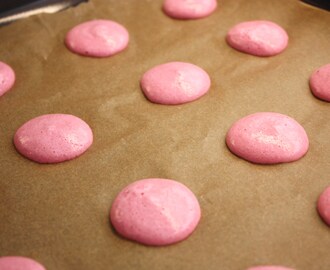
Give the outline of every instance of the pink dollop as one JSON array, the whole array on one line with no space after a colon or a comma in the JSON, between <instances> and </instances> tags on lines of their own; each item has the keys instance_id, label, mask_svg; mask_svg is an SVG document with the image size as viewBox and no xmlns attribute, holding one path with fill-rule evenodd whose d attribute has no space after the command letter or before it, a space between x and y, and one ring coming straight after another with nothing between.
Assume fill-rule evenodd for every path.
<instances>
[{"instance_id":1,"label":"pink dollop","mask_svg":"<svg viewBox=\"0 0 330 270\"><path fill-rule=\"evenodd\" d=\"M171 62L156 66L149 70L142 76L141 83L141 87L146 97L151 101L155 103L174 105L190 102L197 99L206 94L210 87L211 83L209 75L204 70L197 66L189 63L181 62Z\"/></svg>"},{"instance_id":2,"label":"pink dollop","mask_svg":"<svg viewBox=\"0 0 330 270\"><path fill-rule=\"evenodd\" d=\"M330 226L330 186L326 188L319 197L317 207L319 214L322 218L326 224Z\"/></svg>"},{"instance_id":3,"label":"pink dollop","mask_svg":"<svg viewBox=\"0 0 330 270\"><path fill-rule=\"evenodd\" d=\"M306 133L303 127L296 121L292 118L282 114L270 112L261 112L246 116L234 123L228 132L226 138L226 143L231 152L244 159L254 163L267 164L272 164L295 161L299 159L306 154L309 146L309 141Z\"/></svg>"},{"instance_id":4,"label":"pink dollop","mask_svg":"<svg viewBox=\"0 0 330 270\"><path fill-rule=\"evenodd\" d=\"M226 39L229 45L235 49L246 53L258 56L271 56L276 55L280 53L287 47L288 43L288 36L286 32L283 28L276 24L272 22L259 20L260 21L251 21L239 23L229 30Z\"/></svg>"},{"instance_id":5,"label":"pink dollop","mask_svg":"<svg viewBox=\"0 0 330 270\"><path fill-rule=\"evenodd\" d=\"M321 67L314 71L310 78L310 87L312 92L317 98L330 102L330 64L328 64Z\"/></svg>"},{"instance_id":6,"label":"pink dollop","mask_svg":"<svg viewBox=\"0 0 330 270\"><path fill-rule=\"evenodd\" d=\"M11 89L13 87L15 80L15 74L13 70L10 66L5 63L0 61L0 96L1 96Z\"/></svg>"},{"instance_id":7,"label":"pink dollop","mask_svg":"<svg viewBox=\"0 0 330 270\"><path fill-rule=\"evenodd\" d=\"M114 55L120 52L126 48L128 44L129 38L129 34L125 27L113 21L107 20L93 20L91 21L85 22L78 25L71 29L66 35L65 42L68 48L73 52L82 55L86 56L99 57L106 57Z\"/></svg>"},{"instance_id":8,"label":"pink dollop","mask_svg":"<svg viewBox=\"0 0 330 270\"><path fill-rule=\"evenodd\" d=\"M91 129L86 122L75 116L64 114L49 114L37 117L27 122L18 129L14 137L14 143L17 150L24 156L34 161L41 163L56 163L72 159L84 153L91 145L93 141L93 134Z\"/></svg>"},{"instance_id":9,"label":"pink dollop","mask_svg":"<svg viewBox=\"0 0 330 270\"><path fill-rule=\"evenodd\" d=\"M208 16L213 13L217 6L217 0L165 0L163 4L163 9L165 13L169 16L173 18L182 19L197 19L202 18Z\"/></svg>"},{"instance_id":10,"label":"pink dollop","mask_svg":"<svg viewBox=\"0 0 330 270\"><path fill-rule=\"evenodd\" d=\"M112 205L110 215L111 222L118 233L128 239L147 245L159 246L172 244L181 241L189 236L195 229L200 219L201 213L198 201L193 193L184 185L174 180L154 178L155 179L145 179L134 182L123 189L117 196Z\"/></svg>"}]
</instances>

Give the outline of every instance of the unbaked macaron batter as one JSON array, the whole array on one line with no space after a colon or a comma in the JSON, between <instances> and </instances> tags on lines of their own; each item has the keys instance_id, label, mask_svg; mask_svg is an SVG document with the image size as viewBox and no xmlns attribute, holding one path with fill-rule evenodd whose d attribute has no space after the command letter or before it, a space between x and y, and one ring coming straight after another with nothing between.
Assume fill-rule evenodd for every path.
<instances>
[{"instance_id":1,"label":"unbaked macaron batter","mask_svg":"<svg viewBox=\"0 0 330 270\"><path fill-rule=\"evenodd\" d=\"M193 193L184 185L176 181L167 179L154 178L152 179L145 179L134 182L123 189L117 196L112 205L110 215L111 222L118 233L128 239L136 241L143 244L156 246L169 245L181 241L189 236L195 229L200 219L201 213L200 207L197 199Z\"/></svg>"},{"instance_id":2,"label":"unbaked macaron batter","mask_svg":"<svg viewBox=\"0 0 330 270\"><path fill-rule=\"evenodd\" d=\"M309 80L311 90L314 95L315 96L320 99L330 102L330 64L328 64L321 67L314 71L310 78L310 82Z\"/></svg>"},{"instance_id":3,"label":"unbaked macaron batter","mask_svg":"<svg viewBox=\"0 0 330 270\"><path fill-rule=\"evenodd\" d=\"M212 12L213 13L217 6L217 0L164 0L163 5L163 9L165 13L169 16L173 18L180 19L197 19L209 16Z\"/></svg>"},{"instance_id":4,"label":"unbaked macaron batter","mask_svg":"<svg viewBox=\"0 0 330 270\"><path fill-rule=\"evenodd\" d=\"M7 256L3 257L0 257L0 270L46 270L44 266L32 259L26 257L16 256Z\"/></svg>"},{"instance_id":5,"label":"unbaked macaron batter","mask_svg":"<svg viewBox=\"0 0 330 270\"><path fill-rule=\"evenodd\" d=\"M106 57L114 55L120 52L126 48L128 44L129 40L129 34L125 27L121 25L116 22L109 20L92 20L80 24L71 29L67 34L65 40L66 46L73 52L81 55L95 57Z\"/></svg>"},{"instance_id":6,"label":"unbaked macaron batter","mask_svg":"<svg viewBox=\"0 0 330 270\"><path fill-rule=\"evenodd\" d=\"M41 163L57 163L72 159L84 153L91 145L93 141L93 134L91 129L88 124L76 116L65 114L49 114L37 117L27 122L18 129L14 137L14 143L17 150L24 156L34 161Z\"/></svg>"},{"instance_id":7,"label":"unbaked macaron batter","mask_svg":"<svg viewBox=\"0 0 330 270\"><path fill-rule=\"evenodd\" d=\"M226 40L229 45L235 49L242 52L257 56L272 56L276 55L280 53L287 47L288 43L288 36L286 32L283 28L273 22L260 20L258 21L249 21L240 23L231 28L227 34Z\"/></svg>"},{"instance_id":8,"label":"unbaked macaron batter","mask_svg":"<svg viewBox=\"0 0 330 270\"><path fill-rule=\"evenodd\" d=\"M0 96L2 96L3 95L13 87L15 80L15 74L13 70L10 66L5 63L0 61Z\"/></svg>"},{"instance_id":9,"label":"unbaked macaron batter","mask_svg":"<svg viewBox=\"0 0 330 270\"><path fill-rule=\"evenodd\" d=\"M304 129L297 121L290 117L282 114L270 112L261 112L246 116L234 123L228 132L226 138L226 143L231 152L244 159L254 163L267 164L274 164L294 161L299 159L306 154L309 146L309 141L306 133Z\"/></svg>"},{"instance_id":10,"label":"unbaked macaron batter","mask_svg":"<svg viewBox=\"0 0 330 270\"><path fill-rule=\"evenodd\" d=\"M209 75L201 68L193 64L184 62L170 62L156 66L149 70L142 76L141 83L141 87L146 97L152 102L161 104L174 105L190 102L199 98L207 93L210 87L211 83Z\"/></svg>"}]
</instances>

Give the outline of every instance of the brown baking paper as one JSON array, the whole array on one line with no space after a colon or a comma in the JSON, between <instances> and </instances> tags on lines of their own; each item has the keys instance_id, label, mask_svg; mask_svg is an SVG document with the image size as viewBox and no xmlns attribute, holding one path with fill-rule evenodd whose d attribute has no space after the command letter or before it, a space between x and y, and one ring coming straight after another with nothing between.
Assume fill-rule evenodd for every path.
<instances>
[{"instance_id":1,"label":"brown baking paper","mask_svg":"<svg viewBox=\"0 0 330 270\"><path fill-rule=\"evenodd\" d=\"M253 265L282 265L301 270L330 270L330 229L320 219L316 210L316 202L319 195L330 182L330 104L314 98L309 89L308 79L313 70L330 62L330 13L293 0L237 0L219 1L217 11L205 19L187 21L171 19L162 13L160 0L95 0L56 14L35 16L0 28L0 59L13 67L17 76L14 88L0 99L0 256L17 255L30 257L42 263L49 270L169 269L243 270ZM136 180L151 177L169 178L185 183L196 195L202 208L202 218L195 232L186 241L166 247L147 247L121 238L114 231L109 222L109 211L116 194L128 184ZM310 148L306 156L297 162L266 166L253 164L232 155L225 145L225 134L233 122L249 114L263 111L279 112L293 117L305 128L310 140ZM50 113L66 113L75 115L86 121L94 131L94 144L84 155L71 161L50 165L37 164L23 157L15 151L12 141L15 131L25 122L37 116ZM198 100L185 105L169 106L153 104L146 99L140 89L139 80L144 72L155 65L171 61L184 61L193 63L208 71L213 84L208 94ZM68 51L63 42L66 32L79 23L96 18L111 19L124 25L131 35L128 48L116 56L100 59L79 56ZM281 54L274 57L260 58L235 51L226 44L225 35L229 28L239 22L258 19L272 20L287 30L290 39L288 48Z\"/></svg>"}]
</instances>

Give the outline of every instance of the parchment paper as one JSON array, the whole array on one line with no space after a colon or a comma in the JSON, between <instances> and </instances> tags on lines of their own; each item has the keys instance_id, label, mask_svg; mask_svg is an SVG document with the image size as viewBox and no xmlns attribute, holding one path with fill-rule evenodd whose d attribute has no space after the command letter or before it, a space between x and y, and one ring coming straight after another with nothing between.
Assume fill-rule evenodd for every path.
<instances>
[{"instance_id":1,"label":"parchment paper","mask_svg":"<svg viewBox=\"0 0 330 270\"><path fill-rule=\"evenodd\" d=\"M162 13L160 0L93 0L88 3L56 14L35 16L0 28L0 59L13 67L18 77L14 88L0 99L0 256L19 255L34 258L51 270L167 269L198 269L243 270L252 265L269 264L282 265L302 270L330 270L330 228L323 223L316 212L316 202L319 195L330 182L330 104L314 98L309 89L308 79L313 70L330 62L330 13L293 0L220 0L217 11L208 18L191 21L173 20ZM136 180L151 177L171 178L184 183L196 194L202 209L202 220L193 235L181 243L161 248L149 247L125 240L116 234L109 223L109 209L117 193L128 184ZM233 122L251 113L262 111L280 112L296 119L306 130L310 139L310 149L305 157L294 163L269 166L251 164L231 154L225 144L225 134ZM41 165L28 160L16 152L12 142L13 135L22 124L36 116L50 113L69 113L84 119L94 130L94 144L85 154L74 160L54 165ZM193 63L205 69L213 80L209 94L194 102L178 106L165 106L150 103L142 94L139 84L140 77L149 68L170 61L184 61ZM123 24L130 33L129 48L114 57L99 59L78 56L67 50L63 42L66 32L76 24L95 18L111 19ZM287 30L290 38L289 47L280 55L268 58L255 57L231 49L224 40L228 29L241 21L263 19L274 21Z\"/></svg>"}]
</instances>

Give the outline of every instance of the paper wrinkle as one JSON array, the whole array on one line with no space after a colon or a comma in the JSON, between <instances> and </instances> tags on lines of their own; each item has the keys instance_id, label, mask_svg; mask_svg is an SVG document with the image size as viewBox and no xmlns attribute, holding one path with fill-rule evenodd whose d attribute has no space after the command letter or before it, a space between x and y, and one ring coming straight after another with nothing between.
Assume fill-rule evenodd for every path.
<instances>
[{"instance_id":1,"label":"paper wrinkle","mask_svg":"<svg viewBox=\"0 0 330 270\"><path fill-rule=\"evenodd\" d=\"M40 26L46 30L47 34L49 34L50 37L55 38L57 35L57 33L49 23L48 24L47 18L46 18L42 16L38 16L35 18L37 18L40 25Z\"/></svg>"},{"instance_id":2,"label":"paper wrinkle","mask_svg":"<svg viewBox=\"0 0 330 270\"><path fill-rule=\"evenodd\" d=\"M140 96L140 93L136 92L135 92L128 94L124 94L116 96L110 97L104 102L99 107L98 111L101 116L105 118L113 118L115 113L117 115L121 113L117 111L119 108L123 108L128 105L132 105L137 101L139 96Z\"/></svg>"}]
</instances>

